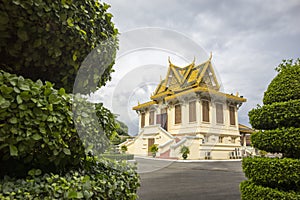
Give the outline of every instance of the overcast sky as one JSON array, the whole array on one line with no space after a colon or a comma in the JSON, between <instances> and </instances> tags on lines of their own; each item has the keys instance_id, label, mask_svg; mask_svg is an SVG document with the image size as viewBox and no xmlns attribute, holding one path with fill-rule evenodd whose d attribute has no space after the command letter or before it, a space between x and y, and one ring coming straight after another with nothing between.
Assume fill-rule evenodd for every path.
<instances>
[{"instance_id":1,"label":"overcast sky","mask_svg":"<svg viewBox=\"0 0 300 200\"><path fill-rule=\"evenodd\" d=\"M226 93L234 93L238 92L248 100L239 110L239 122L248 125L248 111L258 104L262 104L263 93L276 74L274 68L284 59L299 58L300 34L300 1L284 0L250 0L246 1L234 0L221 1L213 0L202 1L196 0L132 0L128 1L114 0L105 0L112 7L108 10L114 15L113 21L121 34L134 29L146 27L159 27L180 32L195 42L207 52L213 52L213 63ZM131 107L135 102L149 100L149 94L146 94L144 99L137 99L135 94L142 94L153 91L156 83L160 77L152 81L147 79L147 84L134 84L139 78L143 81L138 75L144 73L151 74L151 71L147 72L150 62L145 61L143 66L138 67L134 70L128 66L122 69L123 76L118 73L112 74L114 83L110 92L101 92L101 101L107 95L120 92L118 97L113 97L110 106L113 112L120 114L120 119L129 123L131 134L136 134L137 129L136 119L136 113L131 111ZM163 52L159 53L155 51L148 55L155 55L155 59L159 59L165 62L165 68L168 64L168 56L174 59L175 64L181 63L185 60L177 59L174 53ZM133 55L119 58L116 64L121 63L136 65L135 61L128 61L139 59L139 66L146 58L137 53ZM152 60L153 68L152 74L166 73L161 65ZM195 52L196 64L204 58L198 58L199 52ZM133 85L127 87L130 81ZM124 101L119 100L123 95ZM121 114L127 112L129 116ZM120 45L124 44L120 40ZM169 39L172 41L172 35Z\"/></svg>"}]
</instances>

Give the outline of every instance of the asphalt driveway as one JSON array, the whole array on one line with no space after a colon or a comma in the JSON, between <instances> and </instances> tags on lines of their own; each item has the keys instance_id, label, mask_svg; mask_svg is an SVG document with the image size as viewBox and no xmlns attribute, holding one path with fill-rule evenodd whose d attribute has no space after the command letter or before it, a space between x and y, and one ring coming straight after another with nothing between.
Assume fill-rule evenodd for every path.
<instances>
[{"instance_id":1,"label":"asphalt driveway","mask_svg":"<svg viewBox=\"0 0 300 200\"><path fill-rule=\"evenodd\" d=\"M135 158L138 163L138 169L141 179L141 186L138 192L139 198L142 200L215 200L239 200L240 198L239 183L245 179L241 166L241 161L226 161L204 162L179 162L155 160L139 158Z\"/></svg>"}]
</instances>

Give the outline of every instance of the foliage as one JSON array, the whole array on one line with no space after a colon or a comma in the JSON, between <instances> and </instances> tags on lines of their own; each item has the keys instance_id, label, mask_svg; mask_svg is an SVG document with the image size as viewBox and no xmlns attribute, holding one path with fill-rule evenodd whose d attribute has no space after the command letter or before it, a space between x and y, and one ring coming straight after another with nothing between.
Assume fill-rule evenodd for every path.
<instances>
[{"instance_id":1,"label":"foliage","mask_svg":"<svg viewBox=\"0 0 300 200\"><path fill-rule=\"evenodd\" d=\"M74 82L81 63L83 63L80 74L82 74L81 80L76 83L77 92L84 93L88 93L90 89L95 90L97 86L103 86L110 77L117 47L117 36L118 32L111 21L112 15L106 11L110 6L104 3L98 1L80 0L82 1L66 0L57 1L47 0L1 0L0 5L0 65L1 69L11 73L16 73L35 80L39 79L51 81L55 84L57 88L64 87L68 93L72 92ZM91 51L93 52L85 59Z\"/></svg>"},{"instance_id":2,"label":"foliage","mask_svg":"<svg viewBox=\"0 0 300 200\"><path fill-rule=\"evenodd\" d=\"M268 130L273 129L284 127L300 127L300 99L296 99L298 100L291 100L284 102L278 102L253 109L249 112L249 116L250 122L253 127L253 128L258 129Z\"/></svg>"},{"instance_id":3,"label":"foliage","mask_svg":"<svg viewBox=\"0 0 300 200\"><path fill-rule=\"evenodd\" d=\"M105 153L103 154L102 155L102 156L109 159L118 160L134 160L134 155L132 154L119 154L121 153L117 154L119 153L111 154Z\"/></svg>"},{"instance_id":4,"label":"foliage","mask_svg":"<svg viewBox=\"0 0 300 200\"><path fill-rule=\"evenodd\" d=\"M251 144L256 148L272 153L283 153L284 156L292 158L300 158L300 139L299 135L300 131L300 128L297 128L292 127L288 128L284 128L271 130L261 131L256 132L251 135Z\"/></svg>"},{"instance_id":5,"label":"foliage","mask_svg":"<svg viewBox=\"0 0 300 200\"><path fill-rule=\"evenodd\" d=\"M105 133L107 137L111 140L118 136L117 130L118 126L118 125L115 119L115 115L108 109L104 107L102 103L97 103L96 105L95 103L96 114L98 121L99 122L101 127Z\"/></svg>"},{"instance_id":6,"label":"foliage","mask_svg":"<svg viewBox=\"0 0 300 200\"><path fill-rule=\"evenodd\" d=\"M155 153L159 152L158 151L158 146L154 144L150 146L150 152Z\"/></svg>"},{"instance_id":7,"label":"foliage","mask_svg":"<svg viewBox=\"0 0 300 200\"><path fill-rule=\"evenodd\" d=\"M268 187L264 187L247 180L248 181L243 181L240 186L241 194L241 199L244 200L272 200L276 199L285 200L299 200L300 198L300 193L298 193L291 191L287 192L272 188Z\"/></svg>"},{"instance_id":8,"label":"foliage","mask_svg":"<svg viewBox=\"0 0 300 200\"><path fill-rule=\"evenodd\" d=\"M119 125L116 130L118 134L118 135L129 136L128 133L128 126L124 123L118 120L115 121L119 124Z\"/></svg>"},{"instance_id":9,"label":"foliage","mask_svg":"<svg viewBox=\"0 0 300 200\"><path fill-rule=\"evenodd\" d=\"M55 90L50 82L43 83L39 80L35 82L28 79L0 71L0 122L1 126L0 133L0 155L1 163L0 167L1 171L0 176L12 173L18 175L31 168L40 168L46 171L49 170L63 169L69 166L77 166L84 155L84 149L74 126L71 109L70 96L65 93L64 89Z\"/></svg>"},{"instance_id":10,"label":"foliage","mask_svg":"<svg viewBox=\"0 0 300 200\"><path fill-rule=\"evenodd\" d=\"M97 111L97 115L102 117L101 120L95 115L95 105L78 96L72 96L65 93L64 89L55 90L50 82L43 83L39 80L34 82L29 79L7 73L0 70L0 127L0 156L1 162L0 169L0 177L6 174L22 176L28 170L32 168L39 168L46 172L50 171L53 172L63 171L78 166L85 157L85 153L92 151L94 154L103 152L109 144L108 138L113 138L115 131L114 123L112 113L100 104L96 104Z\"/></svg>"},{"instance_id":11,"label":"foliage","mask_svg":"<svg viewBox=\"0 0 300 200\"><path fill-rule=\"evenodd\" d=\"M5 179L0 180L0 199L78 199L137 199L136 191L139 186L139 177L135 171L136 167L130 166L125 162L115 162L103 160L94 162L90 158L86 164L85 169L72 170L64 175L55 174L51 173L47 173L40 175L40 173L35 174L39 170L31 170L26 178L20 179L5 177Z\"/></svg>"},{"instance_id":12,"label":"foliage","mask_svg":"<svg viewBox=\"0 0 300 200\"><path fill-rule=\"evenodd\" d=\"M281 159L277 158L264 158L256 157L254 158L244 158L242 163L243 169L247 178L257 185L267 186L273 188L277 188L281 190L290 191L288 190L300 191L300 160L296 159L286 158Z\"/></svg>"},{"instance_id":13,"label":"foliage","mask_svg":"<svg viewBox=\"0 0 300 200\"><path fill-rule=\"evenodd\" d=\"M124 154L128 149L126 145L122 145L121 148L121 150Z\"/></svg>"},{"instance_id":14,"label":"foliage","mask_svg":"<svg viewBox=\"0 0 300 200\"><path fill-rule=\"evenodd\" d=\"M294 62L291 60L284 60L276 69L279 73L272 81L268 87L267 91L264 94L263 102L265 105L274 103L275 102L281 102L291 100L300 99L300 60L298 59Z\"/></svg>"},{"instance_id":15,"label":"foliage","mask_svg":"<svg viewBox=\"0 0 300 200\"><path fill-rule=\"evenodd\" d=\"M276 69L279 73L273 80L265 93L264 100L264 106L251 110L249 113L250 122L253 127L260 130L251 137L253 146L262 150L274 153L283 153L283 159L273 158L243 158L243 167L246 176L249 180L241 184L242 199L300 199L300 166L299 157L300 153L299 149L300 133L300 97L299 93L300 89L299 79L300 65L299 58L294 64L290 61L285 61Z\"/></svg>"},{"instance_id":16,"label":"foliage","mask_svg":"<svg viewBox=\"0 0 300 200\"><path fill-rule=\"evenodd\" d=\"M180 154L181 153L183 158L186 159L188 155L190 152L189 148L186 146L182 146L180 150Z\"/></svg>"}]
</instances>

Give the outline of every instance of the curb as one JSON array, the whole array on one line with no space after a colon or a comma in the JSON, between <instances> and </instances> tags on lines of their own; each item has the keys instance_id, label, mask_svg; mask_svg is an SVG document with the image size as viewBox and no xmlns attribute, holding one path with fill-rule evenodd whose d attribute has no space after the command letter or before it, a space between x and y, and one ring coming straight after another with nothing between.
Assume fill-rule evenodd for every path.
<instances>
[{"instance_id":1,"label":"curb","mask_svg":"<svg viewBox=\"0 0 300 200\"><path fill-rule=\"evenodd\" d=\"M195 163L200 162L198 163L205 162L239 162L243 160L241 159L236 159L220 160L181 160L169 159L155 158L149 157L137 156L133 156L136 158L146 159L150 160L163 161L170 161L174 162L191 163Z\"/></svg>"}]
</instances>

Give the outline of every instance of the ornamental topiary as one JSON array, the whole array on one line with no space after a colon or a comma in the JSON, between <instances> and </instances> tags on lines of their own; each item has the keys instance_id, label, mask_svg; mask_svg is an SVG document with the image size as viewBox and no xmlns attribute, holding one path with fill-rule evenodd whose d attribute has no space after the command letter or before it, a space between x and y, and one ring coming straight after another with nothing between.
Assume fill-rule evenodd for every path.
<instances>
[{"instance_id":1,"label":"ornamental topiary","mask_svg":"<svg viewBox=\"0 0 300 200\"><path fill-rule=\"evenodd\" d=\"M248 180L241 184L242 199L300 199L300 161L300 94L300 61L298 58L295 62L289 61L285 61L277 67L278 74L273 80L265 93L264 100L264 106L260 106L250 111L249 114L250 122L254 128L260 130L251 136L252 145L258 149L273 153L282 153L282 158L243 158L243 169Z\"/></svg>"},{"instance_id":2,"label":"ornamental topiary","mask_svg":"<svg viewBox=\"0 0 300 200\"><path fill-rule=\"evenodd\" d=\"M0 69L12 73L16 73L25 77L35 80L49 81L55 84L56 88L64 87L67 92L71 94L74 84L75 78L81 64L90 52L97 46L96 57L84 62L87 66L97 65L90 68L89 73L85 73L86 78L77 83L77 92L84 93L88 93L90 89L95 91L96 87L91 88L90 86L102 86L110 77L117 47L117 37L118 32L111 21L112 15L107 12L109 5L96 1L82 0L78 1L74 0L61 0L57 1L49 0L1 0L0 5Z\"/></svg>"},{"instance_id":3,"label":"ornamental topiary","mask_svg":"<svg viewBox=\"0 0 300 200\"><path fill-rule=\"evenodd\" d=\"M300 99L300 87L296 86L299 85L300 81L300 70L298 66L297 68L297 64L299 67L299 60L298 60L294 63L290 60L284 60L276 69L279 73L272 81L268 87L267 91L264 94L264 96L263 101L264 105L271 104L275 102L284 102L289 100L293 100Z\"/></svg>"}]
</instances>

